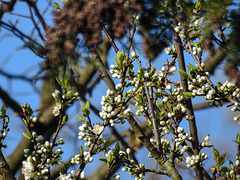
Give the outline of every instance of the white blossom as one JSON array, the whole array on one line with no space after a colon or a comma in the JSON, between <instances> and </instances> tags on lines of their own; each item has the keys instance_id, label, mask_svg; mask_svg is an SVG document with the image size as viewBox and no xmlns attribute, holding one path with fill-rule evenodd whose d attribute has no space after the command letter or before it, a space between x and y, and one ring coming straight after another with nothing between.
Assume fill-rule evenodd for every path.
<instances>
[{"instance_id":1,"label":"white blossom","mask_svg":"<svg viewBox=\"0 0 240 180\"><path fill-rule=\"evenodd\" d=\"M93 126L93 130L92 131L96 134L101 134L104 130L104 126L100 125L96 124L98 125L95 125Z\"/></svg>"}]
</instances>

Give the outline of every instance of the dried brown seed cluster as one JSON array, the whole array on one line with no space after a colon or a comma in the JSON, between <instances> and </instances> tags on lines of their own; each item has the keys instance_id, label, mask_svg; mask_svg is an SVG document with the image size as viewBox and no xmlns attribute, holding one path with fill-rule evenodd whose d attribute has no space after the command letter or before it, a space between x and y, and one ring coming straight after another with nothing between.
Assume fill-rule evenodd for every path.
<instances>
[{"instance_id":1,"label":"dried brown seed cluster","mask_svg":"<svg viewBox=\"0 0 240 180\"><path fill-rule=\"evenodd\" d=\"M82 32L85 42L88 47L99 44L101 40L102 26L104 25L108 25L110 31L114 38L121 38L126 32L126 28L129 27L129 22L133 16L128 12L135 12L141 10L141 2L138 0L127 0L129 1L121 0L72 0L68 3L66 3L62 9L58 11L54 11L55 19L54 17L55 26L48 29L46 33L47 39L45 43L46 47L49 51L48 56L53 61L57 62L61 61L61 58L66 56L72 58L77 58L77 53L75 52L75 48L78 42L77 36Z\"/></svg>"}]
</instances>

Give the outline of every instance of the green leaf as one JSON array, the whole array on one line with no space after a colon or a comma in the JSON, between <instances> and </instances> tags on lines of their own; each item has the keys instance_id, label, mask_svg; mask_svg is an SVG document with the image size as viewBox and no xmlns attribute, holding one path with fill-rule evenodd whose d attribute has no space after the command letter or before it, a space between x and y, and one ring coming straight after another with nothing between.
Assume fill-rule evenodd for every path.
<instances>
[{"instance_id":1,"label":"green leaf","mask_svg":"<svg viewBox=\"0 0 240 180\"><path fill-rule=\"evenodd\" d=\"M202 5L200 1L197 1L195 4L195 9L198 10L200 9Z\"/></svg>"},{"instance_id":2,"label":"green leaf","mask_svg":"<svg viewBox=\"0 0 240 180\"><path fill-rule=\"evenodd\" d=\"M224 165L221 169L221 171L225 174L227 172L229 172L229 169L225 166Z\"/></svg>"},{"instance_id":3,"label":"green leaf","mask_svg":"<svg viewBox=\"0 0 240 180\"><path fill-rule=\"evenodd\" d=\"M217 88L220 88L223 84L221 82L217 82Z\"/></svg>"},{"instance_id":4,"label":"green leaf","mask_svg":"<svg viewBox=\"0 0 240 180\"><path fill-rule=\"evenodd\" d=\"M125 52L123 51L118 51L117 54L118 59L115 60L116 63L120 70L121 69L123 68L123 62L125 61L126 57Z\"/></svg>"},{"instance_id":5,"label":"green leaf","mask_svg":"<svg viewBox=\"0 0 240 180\"><path fill-rule=\"evenodd\" d=\"M229 28L231 26L231 22L230 22L226 24L224 28L225 29Z\"/></svg>"},{"instance_id":6,"label":"green leaf","mask_svg":"<svg viewBox=\"0 0 240 180\"><path fill-rule=\"evenodd\" d=\"M155 72L156 70L153 66L152 68L148 74L150 78Z\"/></svg>"},{"instance_id":7,"label":"green leaf","mask_svg":"<svg viewBox=\"0 0 240 180\"><path fill-rule=\"evenodd\" d=\"M90 107L90 103L88 99L86 102L86 109L88 109L89 111Z\"/></svg>"},{"instance_id":8,"label":"green leaf","mask_svg":"<svg viewBox=\"0 0 240 180\"><path fill-rule=\"evenodd\" d=\"M114 155L118 156L119 154L120 149L120 145L118 141L115 145L114 152L113 150L114 154Z\"/></svg>"},{"instance_id":9,"label":"green leaf","mask_svg":"<svg viewBox=\"0 0 240 180\"><path fill-rule=\"evenodd\" d=\"M194 97L191 92L183 92L183 96L187 98L194 98Z\"/></svg>"},{"instance_id":10,"label":"green leaf","mask_svg":"<svg viewBox=\"0 0 240 180\"><path fill-rule=\"evenodd\" d=\"M83 152L83 148L80 144L80 152L83 153L84 151Z\"/></svg>"},{"instance_id":11,"label":"green leaf","mask_svg":"<svg viewBox=\"0 0 240 180\"><path fill-rule=\"evenodd\" d=\"M100 158L99 160L104 162L107 163L108 162L107 159L103 158Z\"/></svg>"},{"instance_id":12,"label":"green leaf","mask_svg":"<svg viewBox=\"0 0 240 180\"><path fill-rule=\"evenodd\" d=\"M216 162L219 155L219 153L217 149L213 148L214 158L214 159Z\"/></svg>"},{"instance_id":13,"label":"green leaf","mask_svg":"<svg viewBox=\"0 0 240 180\"><path fill-rule=\"evenodd\" d=\"M137 89L136 94L139 94L141 91L142 93L142 91L144 87L143 85L141 86Z\"/></svg>"},{"instance_id":14,"label":"green leaf","mask_svg":"<svg viewBox=\"0 0 240 180\"><path fill-rule=\"evenodd\" d=\"M86 120L83 116L79 115L76 115L80 122L81 121L86 122Z\"/></svg>"},{"instance_id":15,"label":"green leaf","mask_svg":"<svg viewBox=\"0 0 240 180\"><path fill-rule=\"evenodd\" d=\"M195 68L190 62L187 67L190 69L196 70L195 69Z\"/></svg>"},{"instance_id":16,"label":"green leaf","mask_svg":"<svg viewBox=\"0 0 240 180\"><path fill-rule=\"evenodd\" d=\"M53 137L54 138L56 138L57 134L58 133L54 132Z\"/></svg>"},{"instance_id":17,"label":"green leaf","mask_svg":"<svg viewBox=\"0 0 240 180\"><path fill-rule=\"evenodd\" d=\"M139 78L140 80L143 76L144 78L144 70L141 65L139 74Z\"/></svg>"},{"instance_id":18,"label":"green leaf","mask_svg":"<svg viewBox=\"0 0 240 180\"><path fill-rule=\"evenodd\" d=\"M122 51L118 51L117 54L118 59L121 61L123 61L125 58L125 53L123 49Z\"/></svg>"},{"instance_id":19,"label":"green leaf","mask_svg":"<svg viewBox=\"0 0 240 180\"><path fill-rule=\"evenodd\" d=\"M183 70L182 69L178 69L178 71L181 77L186 78L188 78L188 74Z\"/></svg>"},{"instance_id":20,"label":"green leaf","mask_svg":"<svg viewBox=\"0 0 240 180\"><path fill-rule=\"evenodd\" d=\"M225 153L222 155L220 155L217 149L213 148L214 155L214 159L216 163L216 166L219 167L225 162L226 158L226 153Z\"/></svg>"},{"instance_id":21,"label":"green leaf","mask_svg":"<svg viewBox=\"0 0 240 180\"><path fill-rule=\"evenodd\" d=\"M145 104L145 101L142 95L138 94L135 96L136 101L142 105Z\"/></svg>"},{"instance_id":22,"label":"green leaf","mask_svg":"<svg viewBox=\"0 0 240 180\"><path fill-rule=\"evenodd\" d=\"M109 140L104 141L103 145L104 145L105 148L109 146L111 144L111 140L107 139Z\"/></svg>"},{"instance_id":23,"label":"green leaf","mask_svg":"<svg viewBox=\"0 0 240 180\"><path fill-rule=\"evenodd\" d=\"M230 159L229 161L229 165L233 170L234 166L234 165L232 161Z\"/></svg>"},{"instance_id":24,"label":"green leaf","mask_svg":"<svg viewBox=\"0 0 240 180\"><path fill-rule=\"evenodd\" d=\"M55 78L58 83L62 88L63 84L62 80L60 80L60 79L56 77L57 78Z\"/></svg>"},{"instance_id":25,"label":"green leaf","mask_svg":"<svg viewBox=\"0 0 240 180\"><path fill-rule=\"evenodd\" d=\"M173 112L173 107L171 103L168 104L168 105L170 112Z\"/></svg>"},{"instance_id":26,"label":"green leaf","mask_svg":"<svg viewBox=\"0 0 240 180\"><path fill-rule=\"evenodd\" d=\"M1 112L1 116L4 117L6 116L6 108L3 106L2 105Z\"/></svg>"},{"instance_id":27,"label":"green leaf","mask_svg":"<svg viewBox=\"0 0 240 180\"><path fill-rule=\"evenodd\" d=\"M23 133L23 135L25 138L30 140L31 138L25 133Z\"/></svg>"},{"instance_id":28,"label":"green leaf","mask_svg":"<svg viewBox=\"0 0 240 180\"><path fill-rule=\"evenodd\" d=\"M87 109L85 108L80 111L82 112L84 117L87 117L90 113L91 112Z\"/></svg>"},{"instance_id":29,"label":"green leaf","mask_svg":"<svg viewBox=\"0 0 240 180\"><path fill-rule=\"evenodd\" d=\"M65 124L68 120L68 115L65 115L62 120L62 124Z\"/></svg>"},{"instance_id":30,"label":"green leaf","mask_svg":"<svg viewBox=\"0 0 240 180\"><path fill-rule=\"evenodd\" d=\"M71 97L72 93L72 91L70 90L68 91L67 91L65 95L67 99L68 98Z\"/></svg>"},{"instance_id":31,"label":"green leaf","mask_svg":"<svg viewBox=\"0 0 240 180\"><path fill-rule=\"evenodd\" d=\"M163 103L157 101L156 104L156 105L160 110L164 107L163 104Z\"/></svg>"},{"instance_id":32,"label":"green leaf","mask_svg":"<svg viewBox=\"0 0 240 180\"><path fill-rule=\"evenodd\" d=\"M236 137L236 141L239 145L240 143L240 134L238 133Z\"/></svg>"},{"instance_id":33,"label":"green leaf","mask_svg":"<svg viewBox=\"0 0 240 180\"><path fill-rule=\"evenodd\" d=\"M53 2L56 9L59 10L60 8L59 4L55 2Z\"/></svg>"},{"instance_id":34,"label":"green leaf","mask_svg":"<svg viewBox=\"0 0 240 180\"><path fill-rule=\"evenodd\" d=\"M151 120L149 118L147 121L148 126L152 129L153 129L153 125Z\"/></svg>"},{"instance_id":35,"label":"green leaf","mask_svg":"<svg viewBox=\"0 0 240 180\"><path fill-rule=\"evenodd\" d=\"M113 161L113 157L112 153L108 153L107 157L106 158L107 164L110 165L111 165Z\"/></svg>"},{"instance_id":36,"label":"green leaf","mask_svg":"<svg viewBox=\"0 0 240 180\"><path fill-rule=\"evenodd\" d=\"M81 101L80 104L83 109L85 109L85 107L83 103Z\"/></svg>"},{"instance_id":37,"label":"green leaf","mask_svg":"<svg viewBox=\"0 0 240 180\"><path fill-rule=\"evenodd\" d=\"M161 111L160 113L156 113L156 117L160 120L162 120L165 116L165 111Z\"/></svg>"},{"instance_id":38,"label":"green leaf","mask_svg":"<svg viewBox=\"0 0 240 180\"><path fill-rule=\"evenodd\" d=\"M167 125L170 131L173 132L174 132L174 130L172 126L168 124L169 125Z\"/></svg>"},{"instance_id":39,"label":"green leaf","mask_svg":"<svg viewBox=\"0 0 240 180\"><path fill-rule=\"evenodd\" d=\"M64 90L68 90L67 89L70 85L70 79L68 79L64 78L62 81L63 83L62 87Z\"/></svg>"},{"instance_id":40,"label":"green leaf","mask_svg":"<svg viewBox=\"0 0 240 180\"><path fill-rule=\"evenodd\" d=\"M123 97L122 99L125 100L127 96L127 92L125 91L124 90Z\"/></svg>"}]
</instances>

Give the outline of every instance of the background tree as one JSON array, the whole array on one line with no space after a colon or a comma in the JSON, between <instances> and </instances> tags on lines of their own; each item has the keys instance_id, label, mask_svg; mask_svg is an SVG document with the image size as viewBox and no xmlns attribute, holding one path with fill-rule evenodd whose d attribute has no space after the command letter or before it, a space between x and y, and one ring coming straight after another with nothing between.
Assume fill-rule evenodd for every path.
<instances>
[{"instance_id":1,"label":"background tree","mask_svg":"<svg viewBox=\"0 0 240 180\"><path fill-rule=\"evenodd\" d=\"M66 146L70 146L71 142L83 145L84 143L76 139L80 123L76 121L76 114L84 113L77 117L86 123L87 127L91 127L92 131L86 132L83 124L79 130L92 137L91 144L85 144L84 151L89 152L91 156L102 151L108 154L104 161L109 165L101 163L101 167L88 178L93 179L108 179L123 165L127 166L131 174L140 178L148 172L156 174L164 174L173 179L180 179L187 174L193 175L197 179L215 179L217 175L234 179L239 173L238 157L235 165L228 167L222 166L226 159L224 154L215 149L213 155L216 162L206 169L203 165L207 157L200 153L204 146L211 147L208 141L209 135L201 134L195 118L200 123L200 119L194 115L194 109L208 108L210 103L192 105L191 98L197 95L204 95L213 105L220 106L227 101L229 106L234 106L233 111L239 110L238 97L233 95L239 85L239 46L237 40L239 29L239 12L236 3L228 0L222 1L215 0L203 1L147 1L134 0L124 1L69 1L59 5L50 1L43 2L37 1L25 1L19 2L12 0L8 2L1 2L1 8L0 15L1 19L2 37L9 33L23 42L20 49L29 50L40 60L38 68L29 76L10 73L7 68L0 68L1 77L5 77L8 81L21 79L24 83L29 83L39 98L40 106L33 110L26 104L21 105L16 97L11 96L11 92L5 84L0 86L0 96L7 109L22 119L26 128L21 127L25 134L20 141L15 143L16 149L5 158L1 153L1 161L4 165L0 171L3 178L10 179L19 172L18 179L24 179L22 172L27 178L26 171L20 171L24 160L24 168L30 160L26 160L37 147L37 143L49 141L54 145L45 145L51 153L46 153L45 158L41 159L42 166L35 170L34 176L38 176L37 172L50 179L56 179L61 173L65 174L70 164L77 164L76 156L74 161L67 160L80 152L78 145L64 157L65 161L65 166L54 166L49 173L44 165L50 158L52 165L60 160L62 151L53 148L63 143L60 136L66 141ZM111 89L105 99L117 97L126 91L125 100L118 104L114 99L113 106L117 120L103 117L104 109L101 109L99 96L105 96L107 89ZM213 74L221 63L225 63L225 72L232 84L214 85L205 71ZM153 169L141 166L137 152L144 148L148 150L160 168ZM80 165L69 167L75 169L78 177L82 175L87 162L91 161L88 156L80 153ZM210 97L208 93L210 89L198 94L194 93L194 89L198 92L205 83L209 84L216 93ZM8 130L8 118L3 107L1 114L3 125L2 133ZM181 79L174 81L168 76L176 70L177 66ZM169 141L164 141L165 130L170 131L173 141L170 149ZM181 128L183 123L189 130L188 145L180 134L186 137L185 131ZM184 106L180 112L174 110L175 115L171 115L173 107L178 107L176 102L181 102ZM164 49L169 56L167 61L158 57ZM128 81L134 82L137 89L135 93L129 91L130 86ZM180 154L176 147L177 141L187 154ZM180 101L172 95L173 88L178 90ZM139 118L124 110L133 109L137 102L136 110L131 110L134 114L138 112ZM195 85L193 80L200 76L206 78ZM128 152L123 155L118 155L120 146L116 141L120 142L122 150ZM197 67L189 66L187 75L186 64L190 63L197 62ZM30 24L33 29L23 28L22 22ZM102 140L100 124L105 127ZM102 106L109 107L107 100L103 100ZM49 22L51 10L53 13L53 23ZM117 57L115 61L116 66L111 66L113 57ZM131 124L126 126L118 125L125 121ZM160 81L153 80L156 75L161 76ZM78 99L83 103L80 108L78 103L74 103ZM23 12L18 12L20 6L27 10ZM188 162L179 164L174 163L178 160ZM10 60L2 60L2 67ZM12 122L18 119L9 115ZM199 136L206 136L204 140L200 140ZM179 173L182 167L186 173ZM192 61L187 61L189 53ZM188 173L189 167L195 170ZM120 83L111 76L119 78ZM156 72L152 64L158 68ZM144 105L146 109L140 110ZM236 139L239 146L240 141ZM128 159L133 159L134 163Z\"/></svg>"}]
</instances>

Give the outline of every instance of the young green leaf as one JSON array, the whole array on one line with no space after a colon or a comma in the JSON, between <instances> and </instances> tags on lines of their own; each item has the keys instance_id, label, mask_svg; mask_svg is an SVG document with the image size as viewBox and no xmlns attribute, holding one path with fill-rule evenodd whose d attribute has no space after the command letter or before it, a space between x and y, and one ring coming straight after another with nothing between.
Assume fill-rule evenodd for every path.
<instances>
[{"instance_id":1,"label":"young green leaf","mask_svg":"<svg viewBox=\"0 0 240 180\"><path fill-rule=\"evenodd\" d=\"M238 133L236 137L236 141L239 145L240 143L240 134Z\"/></svg>"},{"instance_id":2,"label":"young green leaf","mask_svg":"<svg viewBox=\"0 0 240 180\"><path fill-rule=\"evenodd\" d=\"M156 113L156 117L160 120L162 120L165 116L165 111L162 111L159 113L160 112Z\"/></svg>"},{"instance_id":3,"label":"young green leaf","mask_svg":"<svg viewBox=\"0 0 240 180\"><path fill-rule=\"evenodd\" d=\"M81 101L80 104L83 109L85 109L85 107L83 103Z\"/></svg>"},{"instance_id":4,"label":"young green leaf","mask_svg":"<svg viewBox=\"0 0 240 180\"><path fill-rule=\"evenodd\" d=\"M83 116L79 115L76 115L80 122L81 121L86 122L86 120Z\"/></svg>"},{"instance_id":5,"label":"young green leaf","mask_svg":"<svg viewBox=\"0 0 240 180\"><path fill-rule=\"evenodd\" d=\"M188 74L183 70L182 69L178 69L178 71L181 77L186 78L188 78Z\"/></svg>"},{"instance_id":6,"label":"young green leaf","mask_svg":"<svg viewBox=\"0 0 240 180\"><path fill-rule=\"evenodd\" d=\"M86 109L88 109L89 111L90 107L90 103L88 99L86 102Z\"/></svg>"},{"instance_id":7,"label":"young green leaf","mask_svg":"<svg viewBox=\"0 0 240 180\"><path fill-rule=\"evenodd\" d=\"M231 26L231 22L229 22L225 25L224 29L226 29L230 27Z\"/></svg>"},{"instance_id":8,"label":"young green leaf","mask_svg":"<svg viewBox=\"0 0 240 180\"><path fill-rule=\"evenodd\" d=\"M191 92L183 92L183 96L187 98L194 98L194 97Z\"/></svg>"},{"instance_id":9,"label":"young green leaf","mask_svg":"<svg viewBox=\"0 0 240 180\"><path fill-rule=\"evenodd\" d=\"M65 115L62 120L62 124L65 124L68 120L68 115Z\"/></svg>"},{"instance_id":10,"label":"young green leaf","mask_svg":"<svg viewBox=\"0 0 240 180\"><path fill-rule=\"evenodd\" d=\"M107 163L108 162L107 159L103 158L100 158L99 160L104 162Z\"/></svg>"},{"instance_id":11,"label":"young green leaf","mask_svg":"<svg viewBox=\"0 0 240 180\"><path fill-rule=\"evenodd\" d=\"M156 105L160 110L164 107L163 104L163 103L157 101L156 104Z\"/></svg>"},{"instance_id":12,"label":"young green leaf","mask_svg":"<svg viewBox=\"0 0 240 180\"><path fill-rule=\"evenodd\" d=\"M226 153L225 153L222 155L220 155L217 149L213 148L214 155L214 159L216 163L216 166L219 167L225 162L226 158Z\"/></svg>"},{"instance_id":13,"label":"young green leaf","mask_svg":"<svg viewBox=\"0 0 240 180\"><path fill-rule=\"evenodd\" d=\"M59 10L60 8L59 4L55 2L53 2L56 9Z\"/></svg>"},{"instance_id":14,"label":"young green leaf","mask_svg":"<svg viewBox=\"0 0 240 180\"><path fill-rule=\"evenodd\" d=\"M23 135L25 138L30 140L31 138L25 133L23 133Z\"/></svg>"},{"instance_id":15,"label":"young green leaf","mask_svg":"<svg viewBox=\"0 0 240 180\"><path fill-rule=\"evenodd\" d=\"M2 105L1 112L1 116L4 117L6 116L6 108L3 106Z\"/></svg>"}]
</instances>

